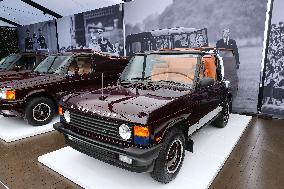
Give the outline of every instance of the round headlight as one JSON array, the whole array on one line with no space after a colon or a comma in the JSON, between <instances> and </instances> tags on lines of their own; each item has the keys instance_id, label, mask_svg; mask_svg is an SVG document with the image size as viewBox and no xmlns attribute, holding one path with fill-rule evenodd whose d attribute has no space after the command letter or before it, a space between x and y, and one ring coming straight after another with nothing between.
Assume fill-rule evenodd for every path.
<instances>
[{"instance_id":1,"label":"round headlight","mask_svg":"<svg viewBox=\"0 0 284 189\"><path fill-rule=\"evenodd\" d=\"M69 123L70 121L70 112L67 110L66 110L63 115L66 122Z\"/></svg>"},{"instance_id":2,"label":"round headlight","mask_svg":"<svg viewBox=\"0 0 284 189\"><path fill-rule=\"evenodd\" d=\"M124 124L122 124L121 126L120 124L119 131L119 135L120 135L122 139L126 140L130 139L131 135L131 131L128 125Z\"/></svg>"}]
</instances>

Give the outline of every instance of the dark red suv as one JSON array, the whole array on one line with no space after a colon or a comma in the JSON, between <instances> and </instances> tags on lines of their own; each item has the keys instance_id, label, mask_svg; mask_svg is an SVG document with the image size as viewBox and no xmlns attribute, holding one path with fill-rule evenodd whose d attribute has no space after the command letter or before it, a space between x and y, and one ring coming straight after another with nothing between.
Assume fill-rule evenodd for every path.
<instances>
[{"instance_id":1,"label":"dark red suv","mask_svg":"<svg viewBox=\"0 0 284 189\"><path fill-rule=\"evenodd\" d=\"M106 85L115 83L128 62L127 58L119 57L113 57L97 53L87 53L72 52L49 56L43 61L31 72L24 74L20 74L12 75L1 80L0 85L0 113L5 116L20 116L25 118L29 124L36 126L44 125L50 122L57 111L57 105L63 94L71 94L82 90L99 88L101 87L102 73L104 73L104 82Z\"/></svg>"},{"instance_id":2,"label":"dark red suv","mask_svg":"<svg viewBox=\"0 0 284 189\"><path fill-rule=\"evenodd\" d=\"M61 122L55 124L54 128L64 134L67 144L79 151L106 162L136 172L151 172L152 177L159 182L167 183L176 177L183 163L185 150L193 151L193 142L190 136L203 126L209 124L221 128L226 126L229 118L229 108L231 97L228 87L228 83L223 80L223 62L218 49L202 48L200 49L176 49L156 51L138 54L132 58L120 77L118 84L99 90L90 90L74 94L63 98L60 104Z\"/></svg>"}]
</instances>

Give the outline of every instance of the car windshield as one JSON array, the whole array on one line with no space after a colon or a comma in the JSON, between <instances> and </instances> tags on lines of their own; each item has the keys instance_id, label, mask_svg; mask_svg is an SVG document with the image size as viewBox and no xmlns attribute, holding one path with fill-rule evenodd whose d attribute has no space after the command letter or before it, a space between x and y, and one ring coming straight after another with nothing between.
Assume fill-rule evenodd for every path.
<instances>
[{"instance_id":1,"label":"car windshield","mask_svg":"<svg viewBox=\"0 0 284 189\"><path fill-rule=\"evenodd\" d=\"M20 59L20 55L18 54L12 54L14 55L10 55L6 57L4 57L4 58L0 60L0 67L1 69L5 69L9 67L11 64L11 63L15 62L19 57Z\"/></svg>"},{"instance_id":2,"label":"car windshield","mask_svg":"<svg viewBox=\"0 0 284 189\"><path fill-rule=\"evenodd\" d=\"M194 54L151 54L149 55L137 55L132 58L129 64L123 72L120 78L121 82L133 82L137 81L156 82L164 82L168 83L181 84L189 86L192 86L194 79L195 74L196 66L201 56Z\"/></svg>"},{"instance_id":3,"label":"car windshield","mask_svg":"<svg viewBox=\"0 0 284 189\"><path fill-rule=\"evenodd\" d=\"M34 70L34 72L44 73L48 73L63 74L67 69L68 63L71 61L69 61L72 56L49 56L41 62Z\"/></svg>"}]
</instances>

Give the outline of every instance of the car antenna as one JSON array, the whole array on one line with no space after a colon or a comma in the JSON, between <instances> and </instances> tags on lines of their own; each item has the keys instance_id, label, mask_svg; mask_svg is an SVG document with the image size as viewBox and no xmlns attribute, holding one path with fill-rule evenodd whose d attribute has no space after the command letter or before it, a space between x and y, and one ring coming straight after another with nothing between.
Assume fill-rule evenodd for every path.
<instances>
[{"instance_id":1,"label":"car antenna","mask_svg":"<svg viewBox=\"0 0 284 189\"><path fill-rule=\"evenodd\" d=\"M103 92L104 88L104 74L103 72L101 76L102 80L102 81L101 85L102 83L101 91L101 95L100 100L105 100L106 98L104 95L104 90Z\"/></svg>"}]
</instances>

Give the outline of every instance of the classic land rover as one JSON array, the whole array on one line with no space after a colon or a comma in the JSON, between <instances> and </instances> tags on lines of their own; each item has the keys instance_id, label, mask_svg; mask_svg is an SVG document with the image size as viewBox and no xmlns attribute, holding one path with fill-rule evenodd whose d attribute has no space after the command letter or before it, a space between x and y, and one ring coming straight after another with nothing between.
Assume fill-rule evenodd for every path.
<instances>
[{"instance_id":1,"label":"classic land rover","mask_svg":"<svg viewBox=\"0 0 284 189\"><path fill-rule=\"evenodd\" d=\"M177 49L154 51L135 55L123 72L117 84L100 90L90 90L63 97L60 103L59 110L61 122L54 124L54 128L64 134L67 144L79 151L106 162L136 172L151 172L152 177L159 182L167 183L174 179L181 168L186 150L193 152L193 142L190 136L203 126L209 124L221 128L226 126L229 116L229 107L231 96L228 89L228 84L223 78L223 61L219 54L220 49L201 48L197 49Z\"/></svg>"},{"instance_id":2,"label":"classic land rover","mask_svg":"<svg viewBox=\"0 0 284 189\"><path fill-rule=\"evenodd\" d=\"M23 74L30 72L42 61L47 57L47 54L39 52L38 53L34 52L35 53L30 52L32 53L23 53L11 54L7 56L0 60L0 79L4 79L14 75Z\"/></svg>"},{"instance_id":3,"label":"classic land rover","mask_svg":"<svg viewBox=\"0 0 284 189\"><path fill-rule=\"evenodd\" d=\"M0 81L0 113L4 116L19 116L24 117L32 126L40 126L49 123L57 112L58 109L57 104L60 99L62 94L69 94L79 90L101 87L101 76L104 72L104 80L106 84L112 84L117 81L119 76L129 61L124 57L113 57L98 53L85 53L71 52L67 53L49 56L43 61L30 73L14 75Z\"/></svg>"}]
</instances>

